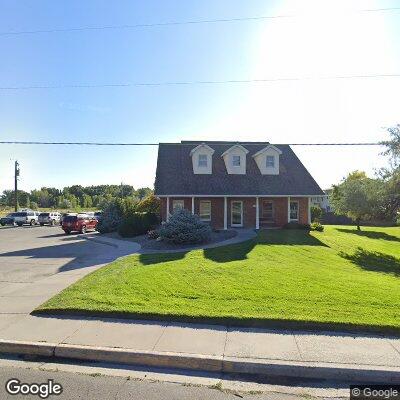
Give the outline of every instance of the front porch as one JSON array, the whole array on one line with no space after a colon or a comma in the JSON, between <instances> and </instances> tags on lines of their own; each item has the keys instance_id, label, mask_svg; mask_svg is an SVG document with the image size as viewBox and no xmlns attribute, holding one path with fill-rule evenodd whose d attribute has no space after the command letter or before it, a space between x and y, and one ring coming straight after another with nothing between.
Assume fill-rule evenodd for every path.
<instances>
[{"instance_id":1,"label":"front porch","mask_svg":"<svg viewBox=\"0 0 400 400\"><path fill-rule=\"evenodd\" d=\"M179 208L184 208L199 216L205 222L209 223L214 229L245 228L259 229L269 227L281 227L290 222L297 222L301 224L306 224L311 222L310 197L298 196L242 196L238 197L228 196L209 197L205 196L186 196L184 197L166 196L161 198L161 211L162 221L167 221L172 213Z\"/></svg>"}]
</instances>

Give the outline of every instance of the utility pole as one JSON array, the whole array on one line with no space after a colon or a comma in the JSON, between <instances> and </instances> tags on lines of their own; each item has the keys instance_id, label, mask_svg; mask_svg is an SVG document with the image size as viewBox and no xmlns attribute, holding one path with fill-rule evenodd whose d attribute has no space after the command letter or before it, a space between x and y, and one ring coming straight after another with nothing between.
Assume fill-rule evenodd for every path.
<instances>
[{"instance_id":1,"label":"utility pole","mask_svg":"<svg viewBox=\"0 0 400 400\"><path fill-rule=\"evenodd\" d=\"M18 211L18 178L20 174L19 165L18 161L16 159L15 164L15 184L14 199L14 203L15 211Z\"/></svg>"}]
</instances>

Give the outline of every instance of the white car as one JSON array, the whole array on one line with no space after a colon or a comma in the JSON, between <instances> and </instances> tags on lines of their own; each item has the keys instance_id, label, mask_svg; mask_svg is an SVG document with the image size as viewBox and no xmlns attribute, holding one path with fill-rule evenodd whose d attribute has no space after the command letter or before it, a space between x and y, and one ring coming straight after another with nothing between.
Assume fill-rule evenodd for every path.
<instances>
[{"instance_id":1,"label":"white car","mask_svg":"<svg viewBox=\"0 0 400 400\"><path fill-rule=\"evenodd\" d=\"M23 224L35 225L39 222L38 221L39 212L29 210L27 211L21 211L14 213L14 223L20 226L25 225Z\"/></svg>"},{"instance_id":2,"label":"white car","mask_svg":"<svg viewBox=\"0 0 400 400\"><path fill-rule=\"evenodd\" d=\"M39 224L42 226L46 224L53 226L57 224L60 225L61 221L61 214L57 212L43 212L45 213L40 213L38 219Z\"/></svg>"}]
</instances>

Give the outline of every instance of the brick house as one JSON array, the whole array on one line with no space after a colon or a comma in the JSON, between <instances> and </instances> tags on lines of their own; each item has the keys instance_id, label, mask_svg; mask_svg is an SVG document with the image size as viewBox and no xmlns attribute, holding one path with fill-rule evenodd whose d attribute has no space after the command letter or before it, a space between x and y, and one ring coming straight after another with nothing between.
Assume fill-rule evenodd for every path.
<instances>
[{"instance_id":1,"label":"brick house","mask_svg":"<svg viewBox=\"0 0 400 400\"><path fill-rule=\"evenodd\" d=\"M167 221L172 212L178 208L184 208L200 216L202 220L210 223L214 229L224 229L240 227L259 229L263 227L274 226L280 227L291 221L310 223L310 197L325 195L322 190L288 145L273 145L267 142L236 143L238 142L183 142L176 144L160 144L159 146L155 186L155 195L161 199L161 215L163 221Z\"/></svg>"}]
</instances>

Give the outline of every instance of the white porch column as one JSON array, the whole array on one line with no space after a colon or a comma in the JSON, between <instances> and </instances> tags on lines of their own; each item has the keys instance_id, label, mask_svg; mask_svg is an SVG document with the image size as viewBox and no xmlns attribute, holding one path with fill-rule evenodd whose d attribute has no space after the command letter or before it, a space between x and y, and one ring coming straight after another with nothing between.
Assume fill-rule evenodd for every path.
<instances>
[{"instance_id":1,"label":"white porch column","mask_svg":"<svg viewBox=\"0 0 400 400\"><path fill-rule=\"evenodd\" d=\"M168 223L170 212L169 214L170 206L169 201L169 197L165 198L167 199L166 206L166 220Z\"/></svg>"},{"instance_id":2,"label":"white porch column","mask_svg":"<svg viewBox=\"0 0 400 400\"><path fill-rule=\"evenodd\" d=\"M192 197L192 213L193 215L195 210L194 203L194 197Z\"/></svg>"},{"instance_id":3,"label":"white porch column","mask_svg":"<svg viewBox=\"0 0 400 400\"><path fill-rule=\"evenodd\" d=\"M224 197L224 230L227 230L227 197Z\"/></svg>"},{"instance_id":4,"label":"white porch column","mask_svg":"<svg viewBox=\"0 0 400 400\"><path fill-rule=\"evenodd\" d=\"M260 198L256 197L256 228L258 231L259 227L259 199Z\"/></svg>"},{"instance_id":5,"label":"white porch column","mask_svg":"<svg viewBox=\"0 0 400 400\"><path fill-rule=\"evenodd\" d=\"M308 199L308 224L311 224L311 200L309 196Z\"/></svg>"},{"instance_id":6,"label":"white porch column","mask_svg":"<svg viewBox=\"0 0 400 400\"><path fill-rule=\"evenodd\" d=\"M290 221L290 197L288 197L288 224Z\"/></svg>"}]
</instances>

